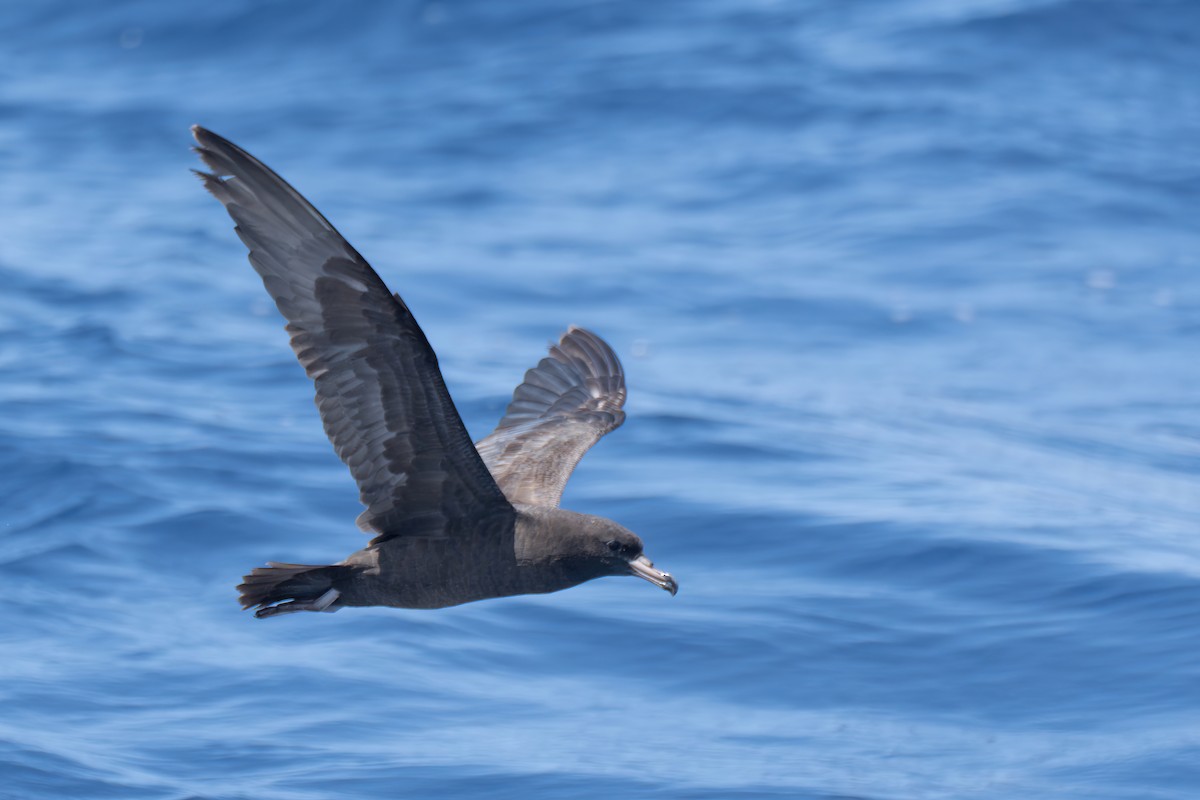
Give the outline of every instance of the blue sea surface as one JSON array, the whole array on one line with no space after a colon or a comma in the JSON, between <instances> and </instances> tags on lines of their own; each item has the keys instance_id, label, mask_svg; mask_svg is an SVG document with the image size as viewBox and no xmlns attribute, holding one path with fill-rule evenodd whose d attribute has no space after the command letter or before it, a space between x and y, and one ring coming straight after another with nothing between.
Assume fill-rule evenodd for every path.
<instances>
[{"instance_id":1,"label":"blue sea surface","mask_svg":"<svg viewBox=\"0 0 1200 800\"><path fill-rule=\"evenodd\" d=\"M1200 781L1200 3L1150 0L761 0L161 3L48 0L0 5L0 798L263 800L346 798L746 798L1194 800ZM357 488L325 440L305 377L227 216L191 175L189 124L206 125L259 156L308 196L409 303L433 345L464 421L476 439L491 430L519 379L569 323L593 328L615 346L629 375L628 421L582 460L563 506L610 517L635 530L682 587L675 599L641 581L606 578L563 593L502 599L431 612L373 608L259 621L237 607L234 585L266 560L331 563L359 547Z\"/></svg>"}]
</instances>

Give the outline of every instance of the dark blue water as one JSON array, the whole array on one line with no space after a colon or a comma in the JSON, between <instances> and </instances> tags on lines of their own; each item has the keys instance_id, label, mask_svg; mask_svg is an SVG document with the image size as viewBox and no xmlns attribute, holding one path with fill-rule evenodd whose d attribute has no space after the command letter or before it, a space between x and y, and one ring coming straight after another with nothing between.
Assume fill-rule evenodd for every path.
<instances>
[{"instance_id":1,"label":"dark blue water","mask_svg":"<svg viewBox=\"0 0 1200 800\"><path fill-rule=\"evenodd\" d=\"M1197 798L1200 781L1200 4L1116 0L560 2L4 3L0 17L0 796L16 798L835 798ZM566 492L565 507L610 516L639 532L683 587L675 599L641 582L612 578L552 596L505 599L429 613L374 609L258 621L236 607L234 584L266 559L327 563L361 545L355 487L328 445L276 314L222 211L190 175L189 124L201 123L248 147L308 194L413 308L434 346L469 429L481 437L502 413L513 385L568 323L590 326L614 343L630 376L629 421L585 458Z\"/></svg>"}]
</instances>

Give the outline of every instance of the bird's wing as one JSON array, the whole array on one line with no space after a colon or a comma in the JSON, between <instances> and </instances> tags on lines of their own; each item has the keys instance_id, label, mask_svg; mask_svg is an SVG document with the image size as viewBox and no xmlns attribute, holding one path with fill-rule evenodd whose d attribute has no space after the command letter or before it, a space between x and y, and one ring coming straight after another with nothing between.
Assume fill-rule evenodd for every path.
<instances>
[{"instance_id":1,"label":"bird's wing","mask_svg":"<svg viewBox=\"0 0 1200 800\"><path fill-rule=\"evenodd\" d=\"M584 453L606 433L622 425L625 415L622 409L626 396L623 368L613 350L598 335L572 326L536 367L526 373L496 430L475 445L489 469L511 503L557 506L568 478Z\"/></svg>"},{"instance_id":2,"label":"bird's wing","mask_svg":"<svg viewBox=\"0 0 1200 800\"><path fill-rule=\"evenodd\" d=\"M302 196L257 159L225 139L197 126L192 129L198 145L195 150L212 173L198 172L208 190L222 203L236 224L236 232L249 249L249 259L285 318L292 348L316 387L316 402L328 437L357 482L366 511L359 517L359 528L380 533L375 542L396 536L442 536L467 531L489 514L513 514L511 507L477 453L445 387L434 352L401 297L392 294L372 268Z\"/></svg>"}]
</instances>

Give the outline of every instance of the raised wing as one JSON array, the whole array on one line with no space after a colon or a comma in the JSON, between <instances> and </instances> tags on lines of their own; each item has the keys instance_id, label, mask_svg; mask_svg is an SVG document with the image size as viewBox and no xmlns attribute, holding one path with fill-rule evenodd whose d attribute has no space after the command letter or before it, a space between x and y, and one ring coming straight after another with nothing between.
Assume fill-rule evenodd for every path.
<instances>
[{"instance_id":1,"label":"raised wing","mask_svg":"<svg viewBox=\"0 0 1200 800\"><path fill-rule=\"evenodd\" d=\"M523 383L516 388L506 413L495 430L476 445L490 471L512 504L558 506L567 479L586 451L608 432L620 426L626 417L622 409L626 396L623 368L614 352L600 337L586 330L572 326L536 367L527 372Z\"/></svg>"},{"instance_id":2,"label":"raised wing","mask_svg":"<svg viewBox=\"0 0 1200 800\"><path fill-rule=\"evenodd\" d=\"M432 348L400 296L391 294L374 270L300 194L254 157L219 136L197 126L193 128L198 154L212 172L199 174L206 188L225 206L249 252L249 259L286 320L293 350L316 387L316 401L325 430L340 458L349 466L367 510L359 517L359 527L380 533L375 542L395 536L440 536L470 533L486 515L514 512L476 451L446 389Z\"/></svg>"}]
</instances>

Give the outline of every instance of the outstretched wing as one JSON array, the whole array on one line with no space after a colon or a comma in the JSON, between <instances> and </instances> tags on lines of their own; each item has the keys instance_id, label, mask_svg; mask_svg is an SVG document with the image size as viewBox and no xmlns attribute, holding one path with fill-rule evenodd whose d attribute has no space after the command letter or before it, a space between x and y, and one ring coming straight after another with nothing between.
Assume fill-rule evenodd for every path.
<instances>
[{"instance_id":1,"label":"outstretched wing","mask_svg":"<svg viewBox=\"0 0 1200 800\"><path fill-rule=\"evenodd\" d=\"M516 388L506 413L495 430L476 445L490 471L512 504L557 506L568 478L586 451L608 432L620 426L626 417L622 409L626 396L623 368L613 350L597 334L572 326L536 367L527 372L523 383Z\"/></svg>"},{"instance_id":2,"label":"outstretched wing","mask_svg":"<svg viewBox=\"0 0 1200 800\"><path fill-rule=\"evenodd\" d=\"M378 541L400 535L439 536L470 533L487 514L514 513L476 451L446 389L432 348L400 296L391 294L377 274L313 206L265 165L227 140L197 126L193 128L198 154L212 173L198 173L207 189L225 206L249 252L249 259L286 320L293 350L316 387L316 402L328 437L357 482L366 511L359 517L359 527L379 533Z\"/></svg>"}]
</instances>

